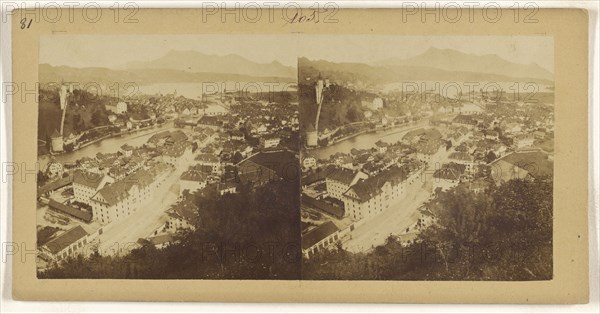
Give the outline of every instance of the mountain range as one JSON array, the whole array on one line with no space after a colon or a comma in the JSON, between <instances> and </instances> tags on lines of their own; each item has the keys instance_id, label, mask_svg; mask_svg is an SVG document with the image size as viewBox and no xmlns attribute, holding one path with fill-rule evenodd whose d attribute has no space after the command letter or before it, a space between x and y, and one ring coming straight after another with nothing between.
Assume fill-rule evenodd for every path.
<instances>
[{"instance_id":1,"label":"mountain range","mask_svg":"<svg viewBox=\"0 0 600 314\"><path fill-rule=\"evenodd\" d=\"M133 82L139 85L147 85L159 83L191 83L214 82L224 82L228 81L237 82L259 82L282 83L295 83L297 78L285 77L279 77L255 76L224 73L190 72L166 69L117 70L99 67L93 67L79 68L64 66L54 66L47 64L40 64L38 76L41 84L68 82L76 82L80 85L84 86L88 84L96 83L112 87L115 83L122 84Z\"/></svg>"},{"instance_id":2,"label":"mountain range","mask_svg":"<svg viewBox=\"0 0 600 314\"><path fill-rule=\"evenodd\" d=\"M492 74L510 77L523 78L532 78L552 81L554 78L551 72L535 63L527 64L520 64L508 61L494 54L480 55L470 54L450 49L440 49L432 47L423 53L414 57L405 59L399 58L390 58L376 62L372 65L379 66L408 66L429 67L447 71L468 72L472 72Z\"/></svg>"},{"instance_id":3,"label":"mountain range","mask_svg":"<svg viewBox=\"0 0 600 314\"><path fill-rule=\"evenodd\" d=\"M434 81L442 82L532 82L549 85L553 85L553 74L547 70L535 64L525 65L511 62L494 55L478 55L468 54L453 50L432 48L420 55L406 59L395 58L378 61L370 64L346 62L338 63L325 60L312 60L303 57L299 58L298 64L300 83L306 79L321 76L326 77L334 81L350 82L365 86L379 87L383 85L404 82Z\"/></svg>"},{"instance_id":4,"label":"mountain range","mask_svg":"<svg viewBox=\"0 0 600 314\"><path fill-rule=\"evenodd\" d=\"M39 79L41 83L60 82L64 81L73 82L81 82L85 84L92 82L110 85L118 83L134 82L141 85L145 85L157 83L189 83L219 81L254 82L296 82L297 78L296 68L283 65L276 61L269 63L260 63L248 60L238 55L232 54L223 56L211 55L195 51L181 51L171 50L162 57L149 61L132 62L111 68L105 67L85 67L55 66L48 64L39 64Z\"/></svg>"},{"instance_id":5,"label":"mountain range","mask_svg":"<svg viewBox=\"0 0 600 314\"><path fill-rule=\"evenodd\" d=\"M197 51L185 51L171 50L165 55L152 61L143 61L127 63L118 68L121 70L138 70L165 69L182 71L196 73L222 73L262 77L275 77L296 78L296 68L283 65L277 61L269 63L257 63L235 54L231 54L222 56L205 54Z\"/></svg>"},{"instance_id":6,"label":"mountain range","mask_svg":"<svg viewBox=\"0 0 600 314\"><path fill-rule=\"evenodd\" d=\"M66 66L39 65L39 79L41 83L68 81L75 82L94 82L110 84L117 82L135 82L139 84L221 81L260 82L295 82L297 78L314 77L322 74L330 78L350 82L360 81L373 85L411 81L468 81L481 82L485 81L506 82L535 82L552 85L554 74L536 64L520 64L508 61L495 55L473 55L449 49L430 48L422 54L407 59L395 58L378 61L370 64L362 63L338 63L322 60L298 59L298 69L274 61L270 63L258 63L235 54L219 56L207 54L196 51L184 51L172 50L155 60L131 62L113 68L99 67L78 68Z\"/></svg>"}]
</instances>

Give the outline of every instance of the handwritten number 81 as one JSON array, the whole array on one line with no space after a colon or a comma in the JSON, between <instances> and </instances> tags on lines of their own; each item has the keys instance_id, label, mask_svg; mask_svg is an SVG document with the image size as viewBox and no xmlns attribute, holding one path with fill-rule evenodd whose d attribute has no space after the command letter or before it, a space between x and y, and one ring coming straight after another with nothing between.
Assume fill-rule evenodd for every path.
<instances>
[{"instance_id":1,"label":"handwritten number 81","mask_svg":"<svg viewBox=\"0 0 600 314\"><path fill-rule=\"evenodd\" d=\"M21 29L25 29L25 28L29 29L33 21L33 19L30 19L28 24L27 22L27 18L22 18L20 21Z\"/></svg>"}]
</instances>

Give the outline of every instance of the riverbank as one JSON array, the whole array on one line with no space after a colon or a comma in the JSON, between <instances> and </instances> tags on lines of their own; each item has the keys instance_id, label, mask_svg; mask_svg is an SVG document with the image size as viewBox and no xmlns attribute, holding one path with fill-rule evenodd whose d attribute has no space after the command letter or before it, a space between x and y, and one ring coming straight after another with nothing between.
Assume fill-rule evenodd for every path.
<instances>
[{"instance_id":1,"label":"riverbank","mask_svg":"<svg viewBox=\"0 0 600 314\"><path fill-rule=\"evenodd\" d=\"M318 159L327 159L332 155L339 152L344 153L349 153L353 148L360 149L369 149L373 147L377 141L382 140L389 143L394 143L402 140L405 133L418 128L426 127L429 119L424 119L417 122L412 122L404 124L377 128L358 132L333 141L326 146L305 149L306 153Z\"/></svg>"},{"instance_id":2,"label":"riverbank","mask_svg":"<svg viewBox=\"0 0 600 314\"><path fill-rule=\"evenodd\" d=\"M104 140L116 137L120 137L124 135L140 132L154 128L159 128L168 122L163 123L149 126L125 131L115 132L111 132L99 138L97 138L79 145L71 151L65 151L58 153L53 153L38 155L38 159L48 157L55 157L76 152L86 147L100 142Z\"/></svg>"},{"instance_id":3,"label":"riverbank","mask_svg":"<svg viewBox=\"0 0 600 314\"><path fill-rule=\"evenodd\" d=\"M316 147L306 147L307 151L317 150L335 145L346 140L348 140L364 134L381 132L382 131L386 131L408 126L413 125L417 125L417 122L412 122L399 125L387 126L377 127L373 129L363 130L343 137L330 141L326 146Z\"/></svg>"},{"instance_id":4,"label":"riverbank","mask_svg":"<svg viewBox=\"0 0 600 314\"><path fill-rule=\"evenodd\" d=\"M358 136L363 134L370 133L375 133L383 131L392 130L397 128L404 127L411 124L416 124L415 122L411 122L411 123L402 124L389 126L376 127L376 128L368 130L363 130L353 134L337 139L334 140L325 147L329 146L334 145L338 143Z\"/></svg>"},{"instance_id":5,"label":"riverbank","mask_svg":"<svg viewBox=\"0 0 600 314\"><path fill-rule=\"evenodd\" d=\"M139 146L144 144L153 134L173 128L173 123L169 121L158 125L111 134L108 134L100 140L96 140L93 142L86 143L85 147L81 147L76 150L55 155L44 154L38 156L38 166L40 170L45 169L45 165L51 160L55 160L64 164L76 162L79 159L83 157L94 157L99 152L105 153L110 152L117 152L124 143L133 146Z\"/></svg>"}]
</instances>

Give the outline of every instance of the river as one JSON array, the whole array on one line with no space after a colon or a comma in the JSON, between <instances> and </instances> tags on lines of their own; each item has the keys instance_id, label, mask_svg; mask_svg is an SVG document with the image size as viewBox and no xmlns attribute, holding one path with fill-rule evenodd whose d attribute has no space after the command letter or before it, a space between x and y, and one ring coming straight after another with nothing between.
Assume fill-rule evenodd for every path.
<instances>
[{"instance_id":1,"label":"river","mask_svg":"<svg viewBox=\"0 0 600 314\"><path fill-rule=\"evenodd\" d=\"M160 126L120 136L115 136L87 146L73 152L52 156L46 155L38 157L39 168L37 169L43 170L51 158L53 158L61 163L65 164L74 162L83 157L94 157L98 152L107 153L113 153L118 151L122 145L127 144L134 146L141 146L155 133L165 130L174 129L173 122L168 122Z\"/></svg>"},{"instance_id":2,"label":"river","mask_svg":"<svg viewBox=\"0 0 600 314\"><path fill-rule=\"evenodd\" d=\"M404 135L409 131L427 126L429 120L425 119L418 122L419 123L400 126L382 131L366 133L361 134L326 147L321 147L308 150L308 154L318 159L327 159L332 155L339 152L348 153L354 148L359 149L368 149L374 147L376 142L380 140L387 143L395 143L401 140Z\"/></svg>"}]
</instances>

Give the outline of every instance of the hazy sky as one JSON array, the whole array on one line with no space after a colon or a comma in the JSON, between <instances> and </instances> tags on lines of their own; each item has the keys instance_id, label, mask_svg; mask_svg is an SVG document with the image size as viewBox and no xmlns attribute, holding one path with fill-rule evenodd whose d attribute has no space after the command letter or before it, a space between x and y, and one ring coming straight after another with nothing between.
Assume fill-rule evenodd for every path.
<instances>
[{"instance_id":1,"label":"hazy sky","mask_svg":"<svg viewBox=\"0 0 600 314\"><path fill-rule=\"evenodd\" d=\"M337 62L356 62L369 63L393 57L409 58L418 55L431 47L446 48L479 55L488 54L495 54L509 61L524 64L536 63L554 73L554 45L552 37L536 36L391 36L356 35L341 36L288 34L290 35L103 35L60 35L42 36L40 46L40 63L45 63L78 67L113 67L134 61L148 61L161 57L170 50L194 50L209 54L223 55L236 54L258 63L269 63L276 60L287 66L295 66L298 55L313 59L322 59Z\"/></svg>"}]
</instances>

